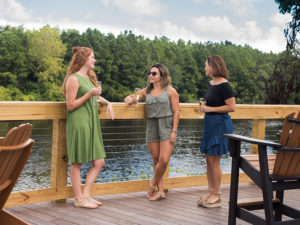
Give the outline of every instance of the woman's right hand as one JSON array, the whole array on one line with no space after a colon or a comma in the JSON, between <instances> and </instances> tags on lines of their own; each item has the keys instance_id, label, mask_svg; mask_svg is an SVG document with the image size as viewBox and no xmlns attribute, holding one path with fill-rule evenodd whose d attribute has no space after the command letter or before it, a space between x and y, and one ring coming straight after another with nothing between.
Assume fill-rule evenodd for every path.
<instances>
[{"instance_id":1,"label":"woman's right hand","mask_svg":"<svg viewBox=\"0 0 300 225\"><path fill-rule=\"evenodd\" d=\"M96 88L92 88L90 91L91 96L97 96L101 95L102 91L102 88L100 87L94 87Z\"/></svg>"},{"instance_id":2,"label":"woman's right hand","mask_svg":"<svg viewBox=\"0 0 300 225\"><path fill-rule=\"evenodd\" d=\"M130 105L132 104L136 104L138 101L134 94L127 96L124 100L124 102Z\"/></svg>"}]
</instances>

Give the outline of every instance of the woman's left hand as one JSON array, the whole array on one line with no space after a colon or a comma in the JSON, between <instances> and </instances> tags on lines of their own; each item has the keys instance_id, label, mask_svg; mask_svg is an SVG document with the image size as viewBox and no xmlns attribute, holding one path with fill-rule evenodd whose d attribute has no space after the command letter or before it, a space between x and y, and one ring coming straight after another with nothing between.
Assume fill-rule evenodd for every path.
<instances>
[{"instance_id":1,"label":"woman's left hand","mask_svg":"<svg viewBox=\"0 0 300 225\"><path fill-rule=\"evenodd\" d=\"M113 110L112 105L111 103L107 103L107 109L106 113L109 114L111 119L113 120L114 118L114 114Z\"/></svg>"},{"instance_id":2,"label":"woman's left hand","mask_svg":"<svg viewBox=\"0 0 300 225\"><path fill-rule=\"evenodd\" d=\"M174 131L172 131L170 135L170 144L173 145L176 143L177 135L178 134Z\"/></svg>"}]
</instances>

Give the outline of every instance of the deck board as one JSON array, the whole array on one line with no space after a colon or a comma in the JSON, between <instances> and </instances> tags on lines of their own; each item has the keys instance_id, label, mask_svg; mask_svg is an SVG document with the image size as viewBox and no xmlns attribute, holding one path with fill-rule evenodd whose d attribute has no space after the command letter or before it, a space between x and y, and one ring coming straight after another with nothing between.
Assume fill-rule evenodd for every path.
<instances>
[{"instance_id":1,"label":"deck board","mask_svg":"<svg viewBox=\"0 0 300 225\"><path fill-rule=\"evenodd\" d=\"M207 187L199 187L171 189L167 194L167 199L159 201L151 202L146 198L146 192L142 192L101 196L96 196L95 198L102 201L104 205L96 209L83 209L74 207L74 199L68 199L66 203L60 203L48 202L26 205L15 207L7 208L7 210L32 224L44 225L55 224L64 225L83 224L87 225L92 224L115 225L116 224L141 224L146 225L159 224L170 225L183 224L187 225L192 224L200 224L204 225L213 224L227 224L228 212L229 185L222 185L221 189L222 195L222 208L208 209L197 206L197 198L206 193ZM240 184L239 194L239 198L248 198L261 196L261 192L254 184ZM285 192L285 201L288 205L295 206L299 206L300 196L300 190L293 190ZM237 219L237 224L242 225L247 224L246 222ZM261 210L256 213L263 217L265 213Z\"/></svg>"}]
</instances>

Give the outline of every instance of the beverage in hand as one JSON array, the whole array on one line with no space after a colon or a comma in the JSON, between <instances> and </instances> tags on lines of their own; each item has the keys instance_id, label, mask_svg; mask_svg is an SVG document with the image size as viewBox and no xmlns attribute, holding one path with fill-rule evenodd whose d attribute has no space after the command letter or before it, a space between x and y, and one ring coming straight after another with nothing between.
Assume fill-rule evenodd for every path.
<instances>
[{"instance_id":1,"label":"beverage in hand","mask_svg":"<svg viewBox=\"0 0 300 225\"><path fill-rule=\"evenodd\" d=\"M138 101L139 99L139 94L140 96L139 92L135 92L135 96Z\"/></svg>"},{"instance_id":2,"label":"beverage in hand","mask_svg":"<svg viewBox=\"0 0 300 225\"><path fill-rule=\"evenodd\" d=\"M138 102L139 99L140 93L140 88L135 88L135 96ZM136 103L136 108L138 105L138 103Z\"/></svg>"},{"instance_id":3,"label":"beverage in hand","mask_svg":"<svg viewBox=\"0 0 300 225\"><path fill-rule=\"evenodd\" d=\"M199 105L200 107L205 106L205 102L204 98L200 98L199 103ZM204 114L201 110L200 115L199 117L201 118L204 118Z\"/></svg>"},{"instance_id":4,"label":"beverage in hand","mask_svg":"<svg viewBox=\"0 0 300 225\"><path fill-rule=\"evenodd\" d=\"M140 92L140 88L135 88L135 96L137 100L139 100Z\"/></svg>"}]
</instances>

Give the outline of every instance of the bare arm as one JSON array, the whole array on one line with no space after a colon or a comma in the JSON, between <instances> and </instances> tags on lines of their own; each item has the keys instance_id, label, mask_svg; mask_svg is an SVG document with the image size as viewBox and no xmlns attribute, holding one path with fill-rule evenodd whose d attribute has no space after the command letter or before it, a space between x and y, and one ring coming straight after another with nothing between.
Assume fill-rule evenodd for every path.
<instances>
[{"instance_id":1,"label":"bare arm","mask_svg":"<svg viewBox=\"0 0 300 225\"><path fill-rule=\"evenodd\" d=\"M97 88L93 88L88 92L84 95L77 99L76 98L79 86L79 83L76 77L72 76L70 76L66 84L66 102L67 108L69 111L73 111L79 107L87 100L91 97L97 95L99 91Z\"/></svg>"},{"instance_id":2,"label":"bare arm","mask_svg":"<svg viewBox=\"0 0 300 225\"><path fill-rule=\"evenodd\" d=\"M106 113L109 114L111 119L113 120L114 118L114 114L112 105L109 101L104 98L100 96L99 97L99 103L101 104L105 104L107 106L107 110Z\"/></svg>"},{"instance_id":3,"label":"bare arm","mask_svg":"<svg viewBox=\"0 0 300 225\"><path fill-rule=\"evenodd\" d=\"M201 111L206 112L210 112L223 113L234 112L236 107L235 97L230 98L225 100L225 105L217 107L203 106L203 110Z\"/></svg>"},{"instance_id":4,"label":"bare arm","mask_svg":"<svg viewBox=\"0 0 300 225\"><path fill-rule=\"evenodd\" d=\"M175 144L177 137L177 133L179 121L180 116L179 115L179 97L177 92L173 87L169 87L169 94L171 102L171 105L173 113L173 127L172 131L170 135L170 142L173 146Z\"/></svg>"},{"instance_id":5,"label":"bare arm","mask_svg":"<svg viewBox=\"0 0 300 225\"><path fill-rule=\"evenodd\" d=\"M147 93L146 92L146 88L145 88L141 90L140 93L139 99L138 101L135 95L135 94L128 95L124 100L124 102L130 105L132 104L136 104L139 100L141 100L145 98Z\"/></svg>"}]
</instances>

